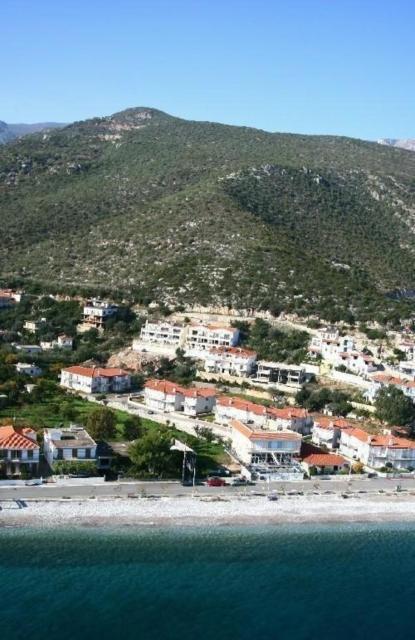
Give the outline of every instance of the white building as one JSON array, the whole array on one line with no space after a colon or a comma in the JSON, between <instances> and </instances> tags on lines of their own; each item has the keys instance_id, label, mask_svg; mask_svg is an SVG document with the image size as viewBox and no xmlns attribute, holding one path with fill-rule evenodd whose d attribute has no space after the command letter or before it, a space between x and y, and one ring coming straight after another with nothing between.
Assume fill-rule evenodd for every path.
<instances>
[{"instance_id":1,"label":"white building","mask_svg":"<svg viewBox=\"0 0 415 640\"><path fill-rule=\"evenodd\" d=\"M407 340L403 340L399 345L398 349L404 353L405 353L406 360L410 361L415 359L415 343L411 341Z\"/></svg>"},{"instance_id":2,"label":"white building","mask_svg":"<svg viewBox=\"0 0 415 640\"><path fill-rule=\"evenodd\" d=\"M342 429L353 427L347 419L343 418L324 416L314 416L314 421L312 433L312 442L319 447L323 446L331 450L337 449L339 445L341 433Z\"/></svg>"},{"instance_id":3,"label":"white building","mask_svg":"<svg viewBox=\"0 0 415 640\"><path fill-rule=\"evenodd\" d=\"M31 475L36 473L38 469L39 459L39 446L37 442L36 432L30 428L18 427L8 425L6 426L0 426L0 469L7 476L19 476L23 471Z\"/></svg>"},{"instance_id":4,"label":"white building","mask_svg":"<svg viewBox=\"0 0 415 640\"><path fill-rule=\"evenodd\" d=\"M348 352L342 352L338 354L337 366L343 365L354 374L362 376L366 376L370 373L377 371L378 367L375 363L374 357L362 352L350 351Z\"/></svg>"},{"instance_id":5,"label":"white building","mask_svg":"<svg viewBox=\"0 0 415 640\"><path fill-rule=\"evenodd\" d=\"M185 347L186 355L192 357L201 357L205 351L215 347L233 347L237 346L239 339L239 329L224 324L216 323L210 323L206 324L191 324L186 327L186 334Z\"/></svg>"},{"instance_id":6,"label":"white building","mask_svg":"<svg viewBox=\"0 0 415 640\"><path fill-rule=\"evenodd\" d=\"M18 362L15 366L17 373L24 375L27 375L33 377L37 377L41 375L42 374L42 370L38 366L34 364L22 363Z\"/></svg>"},{"instance_id":7,"label":"white building","mask_svg":"<svg viewBox=\"0 0 415 640\"><path fill-rule=\"evenodd\" d=\"M52 468L54 463L60 460L81 461L96 460L96 453L97 445L84 428L72 425L65 429L54 428L56 429L45 429L44 434L44 455Z\"/></svg>"},{"instance_id":8,"label":"white building","mask_svg":"<svg viewBox=\"0 0 415 640\"><path fill-rule=\"evenodd\" d=\"M342 430L340 440L339 453L347 457L361 462L371 468L380 468L390 464L397 469L415 469L415 441L404 438L393 436L387 433L383 435L372 435L360 429L354 428Z\"/></svg>"},{"instance_id":9,"label":"white building","mask_svg":"<svg viewBox=\"0 0 415 640\"><path fill-rule=\"evenodd\" d=\"M225 374L240 377L248 377L255 371L257 355L255 351L239 347L212 347L203 355L204 361L204 368L206 372L212 373Z\"/></svg>"},{"instance_id":10,"label":"white building","mask_svg":"<svg viewBox=\"0 0 415 640\"><path fill-rule=\"evenodd\" d=\"M38 354L42 353L42 346L36 345L15 345L15 349L20 352L26 354Z\"/></svg>"},{"instance_id":11,"label":"white building","mask_svg":"<svg viewBox=\"0 0 415 640\"><path fill-rule=\"evenodd\" d=\"M78 327L78 331L83 332L93 328L95 328L102 331L107 320L117 314L119 307L116 305L109 302L94 298L95 299L88 300L83 309L83 322Z\"/></svg>"},{"instance_id":12,"label":"white building","mask_svg":"<svg viewBox=\"0 0 415 640\"><path fill-rule=\"evenodd\" d=\"M46 324L46 318L42 318L38 320L27 320L24 322L23 329L24 329L29 332L34 333L35 333L40 329L42 325Z\"/></svg>"},{"instance_id":13,"label":"white building","mask_svg":"<svg viewBox=\"0 0 415 640\"><path fill-rule=\"evenodd\" d=\"M43 350L50 350L57 349L68 350L72 350L73 346L73 338L64 334L60 334L56 339L49 341L40 341L40 345Z\"/></svg>"},{"instance_id":14,"label":"white building","mask_svg":"<svg viewBox=\"0 0 415 640\"><path fill-rule=\"evenodd\" d=\"M72 366L61 370L61 386L79 392L89 394L93 394L128 391L131 386L131 378L130 374L122 369L118 368L87 367L81 366Z\"/></svg>"},{"instance_id":15,"label":"white building","mask_svg":"<svg viewBox=\"0 0 415 640\"><path fill-rule=\"evenodd\" d=\"M392 376L385 374L378 374L372 377L370 388L366 390L364 396L371 402L375 401L377 393L384 387L392 386L399 389L415 403L415 381L411 380L407 380L399 377Z\"/></svg>"},{"instance_id":16,"label":"white building","mask_svg":"<svg viewBox=\"0 0 415 640\"><path fill-rule=\"evenodd\" d=\"M292 385L294 386L301 385L306 381L306 372L303 366L299 365L292 365L284 363L280 363L267 361L258 361L258 365L255 380L261 383L272 384L272 383Z\"/></svg>"},{"instance_id":17,"label":"white building","mask_svg":"<svg viewBox=\"0 0 415 640\"><path fill-rule=\"evenodd\" d=\"M140 343L149 343L172 346L176 348L180 348L184 345L185 335L185 326L180 324L165 320L161 321L147 321L141 330L139 339L133 341L133 350L140 346Z\"/></svg>"},{"instance_id":18,"label":"white building","mask_svg":"<svg viewBox=\"0 0 415 640\"><path fill-rule=\"evenodd\" d=\"M231 435L232 450L236 457L244 464L248 466L257 465L264 465L277 468L281 466L291 466L294 457L300 454L302 436L294 432L281 430L280 431L262 430L238 420L231 420L230 425L232 430Z\"/></svg>"},{"instance_id":19,"label":"white building","mask_svg":"<svg viewBox=\"0 0 415 640\"><path fill-rule=\"evenodd\" d=\"M145 403L148 408L158 412L164 412L183 411L185 415L195 416L200 414L212 412L215 405L216 397L215 390L209 387L190 388L186 388L169 381L152 379L147 381L145 385L144 394Z\"/></svg>"},{"instance_id":20,"label":"white building","mask_svg":"<svg viewBox=\"0 0 415 640\"><path fill-rule=\"evenodd\" d=\"M354 339L350 336L340 336L338 330L323 330L317 335L312 338L309 347L309 351L310 355L315 356L320 355L322 359L333 366L340 364L339 359L339 353L347 353L352 351L356 351L356 347Z\"/></svg>"},{"instance_id":21,"label":"white building","mask_svg":"<svg viewBox=\"0 0 415 640\"><path fill-rule=\"evenodd\" d=\"M241 422L254 425L258 428L281 429L288 429L305 434L310 433L313 424L313 420L306 410L302 408L289 406L281 408L273 407L268 407L235 397L223 396L217 398L215 409L215 419L218 423L228 425L230 421L235 419Z\"/></svg>"}]
</instances>

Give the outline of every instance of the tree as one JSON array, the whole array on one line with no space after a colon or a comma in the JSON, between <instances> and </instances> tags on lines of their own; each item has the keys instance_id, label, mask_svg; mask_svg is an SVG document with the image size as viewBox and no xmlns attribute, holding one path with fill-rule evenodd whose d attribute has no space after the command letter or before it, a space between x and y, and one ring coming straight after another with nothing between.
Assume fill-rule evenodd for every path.
<instances>
[{"instance_id":1,"label":"tree","mask_svg":"<svg viewBox=\"0 0 415 640\"><path fill-rule=\"evenodd\" d=\"M76 409L71 402L64 402L61 406L61 414L64 419L68 421L75 421L78 413Z\"/></svg>"},{"instance_id":2,"label":"tree","mask_svg":"<svg viewBox=\"0 0 415 640\"><path fill-rule=\"evenodd\" d=\"M109 440L114 438L116 434L116 420L114 412L110 409L106 407L101 407L94 410L87 418L86 425L87 430L94 439L98 441L101 440Z\"/></svg>"},{"instance_id":3,"label":"tree","mask_svg":"<svg viewBox=\"0 0 415 640\"><path fill-rule=\"evenodd\" d=\"M390 385L381 389L378 393L375 401L376 413L376 417L382 421L392 425L402 426L407 425L415 419L415 407L411 400L399 389Z\"/></svg>"},{"instance_id":4,"label":"tree","mask_svg":"<svg viewBox=\"0 0 415 640\"><path fill-rule=\"evenodd\" d=\"M176 476L180 475L181 461L182 457L178 451L171 451L172 439L171 435L167 432L163 432L159 430L152 430L130 445L129 450L129 454L134 466L136 472L143 472L157 477Z\"/></svg>"},{"instance_id":5,"label":"tree","mask_svg":"<svg viewBox=\"0 0 415 640\"><path fill-rule=\"evenodd\" d=\"M123 425L123 434L125 439L130 441L135 440L142 435L142 430L141 421L140 417L136 416L136 417L131 416L126 419Z\"/></svg>"}]
</instances>

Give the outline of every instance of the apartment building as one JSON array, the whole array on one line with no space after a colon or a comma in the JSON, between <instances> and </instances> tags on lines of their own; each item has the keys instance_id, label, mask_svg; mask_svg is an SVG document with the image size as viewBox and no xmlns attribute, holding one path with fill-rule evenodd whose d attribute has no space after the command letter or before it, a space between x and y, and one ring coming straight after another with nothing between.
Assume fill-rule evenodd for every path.
<instances>
[{"instance_id":1,"label":"apartment building","mask_svg":"<svg viewBox=\"0 0 415 640\"><path fill-rule=\"evenodd\" d=\"M256 428L283 429L289 429L293 431L305 434L310 433L312 428L313 422L312 418L305 409L297 407L285 407L281 408L273 407L268 407L235 397L223 396L217 398L215 409L215 419L217 423L228 425L231 420L237 420L246 424L253 424Z\"/></svg>"},{"instance_id":2,"label":"apartment building","mask_svg":"<svg viewBox=\"0 0 415 640\"><path fill-rule=\"evenodd\" d=\"M206 351L212 348L219 347L224 347L228 348L237 346L239 339L239 329L224 324L216 323L211 323L207 324L191 324L187 326L186 331L185 347L186 355L193 357L202 357Z\"/></svg>"},{"instance_id":3,"label":"apartment building","mask_svg":"<svg viewBox=\"0 0 415 640\"><path fill-rule=\"evenodd\" d=\"M186 388L169 381L152 379L145 382L144 397L146 406L151 409L158 412L164 412L183 411L184 414L191 416L212 412L215 405L216 398L216 394L214 389L210 387L200 387Z\"/></svg>"},{"instance_id":4,"label":"apartment building","mask_svg":"<svg viewBox=\"0 0 415 640\"><path fill-rule=\"evenodd\" d=\"M113 317L118 313L119 307L116 305L108 301L104 301L97 298L94 298L87 301L83 308L83 318L82 322L78 327L78 331L82 333L91 329L94 328L100 331L100 332L104 330L105 324L109 319Z\"/></svg>"},{"instance_id":5,"label":"apartment building","mask_svg":"<svg viewBox=\"0 0 415 640\"><path fill-rule=\"evenodd\" d=\"M240 377L248 377L255 372L257 355L255 351L239 347L227 347L222 346L218 347L213 347L207 350L204 356L204 370L209 373L223 374Z\"/></svg>"},{"instance_id":6,"label":"apartment building","mask_svg":"<svg viewBox=\"0 0 415 640\"><path fill-rule=\"evenodd\" d=\"M87 394L93 394L115 392L124 392L129 390L131 386L131 377L129 373L119 368L87 367L76 365L61 370L61 386L71 390Z\"/></svg>"},{"instance_id":7,"label":"apartment building","mask_svg":"<svg viewBox=\"0 0 415 640\"><path fill-rule=\"evenodd\" d=\"M371 402L375 401L377 393L383 388L389 386L393 386L399 389L408 397L413 401L415 401L415 381L385 374L378 374L372 377L370 387L365 392L365 397Z\"/></svg>"},{"instance_id":8,"label":"apartment building","mask_svg":"<svg viewBox=\"0 0 415 640\"><path fill-rule=\"evenodd\" d=\"M257 370L255 380L260 383L267 384L284 384L294 386L302 385L306 380L306 370L300 365L293 365L282 363L267 361L258 361Z\"/></svg>"},{"instance_id":9,"label":"apartment building","mask_svg":"<svg viewBox=\"0 0 415 640\"><path fill-rule=\"evenodd\" d=\"M415 469L415 441L400 437L393 436L387 432L382 435L375 435L369 434L362 429L354 428L342 430L340 440L339 449L339 453L351 459L357 460L372 468L380 468L389 465L397 469Z\"/></svg>"},{"instance_id":10,"label":"apartment building","mask_svg":"<svg viewBox=\"0 0 415 640\"><path fill-rule=\"evenodd\" d=\"M248 424L236 419L230 420L231 434L231 444L232 450L235 455L241 462L249 467L255 465L266 465L268 468L292 465L294 457L299 455L301 447L301 435L296 433L284 430L275 431L269 430L262 430L254 425Z\"/></svg>"}]
</instances>

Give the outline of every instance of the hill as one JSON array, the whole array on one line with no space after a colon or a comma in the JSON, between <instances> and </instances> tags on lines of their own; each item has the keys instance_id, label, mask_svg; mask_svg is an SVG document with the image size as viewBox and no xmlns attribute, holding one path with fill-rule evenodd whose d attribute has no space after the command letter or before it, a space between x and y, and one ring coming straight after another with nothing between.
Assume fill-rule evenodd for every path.
<instances>
[{"instance_id":1,"label":"hill","mask_svg":"<svg viewBox=\"0 0 415 640\"><path fill-rule=\"evenodd\" d=\"M51 122L27 124L22 123L20 124L8 124L0 120L0 144L3 144L20 137L33 133L55 128L60 128L64 126L63 124Z\"/></svg>"},{"instance_id":2,"label":"hill","mask_svg":"<svg viewBox=\"0 0 415 640\"><path fill-rule=\"evenodd\" d=\"M344 137L282 134L206 122L186 121L153 109L137 107L107 117L78 122L58 130L27 136L0 148L0 221L3 241L0 247L0 271L5 281L38 282L42 287L78 288L130 295L143 302L158 300L175 305L195 302L291 311L303 314L318 313L327 319L386 319L408 311L392 298L415 290L414 233L415 153Z\"/></svg>"},{"instance_id":3,"label":"hill","mask_svg":"<svg viewBox=\"0 0 415 640\"><path fill-rule=\"evenodd\" d=\"M404 149L412 151L415 151L415 139L393 139L388 138L384 139L381 139L377 141L380 144L387 145Z\"/></svg>"}]
</instances>

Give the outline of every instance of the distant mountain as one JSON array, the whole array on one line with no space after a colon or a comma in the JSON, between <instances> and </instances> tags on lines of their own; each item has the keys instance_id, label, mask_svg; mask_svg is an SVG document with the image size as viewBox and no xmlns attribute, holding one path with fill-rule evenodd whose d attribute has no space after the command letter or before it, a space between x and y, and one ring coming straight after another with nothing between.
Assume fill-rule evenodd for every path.
<instances>
[{"instance_id":1,"label":"distant mountain","mask_svg":"<svg viewBox=\"0 0 415 640\"><path fill-rule=\"evenodd\" d=\"M220 305L319 315L327 320L397 321L413 302L398 301L399 296L415 290L415 154L389 146L343 137L270 133L252 128L183 120L150 108L133 108L110 116L73 123L67 127L25 137L0 147L0 276L28 286L34 282L45 288L129 296L145 304L155 300L172 305Z\"/></svg>"},{"instance_id":2,"label":"distant mountain","mask_svg":"<svg viewBox=\"0 0 415 640\"><path fill-rule=\"evenodd\" d=\"M393 139L388 138L384 139L379 139L377 142L380 144L389 146L396 147L412 151L415 151L415 139Z\"/></svg>"},{"instance_id":3,"label":"distant mountain","mask_svg":"<svg viewBox=\"0 0 415 640\"><path fill-rule=\"evenodd\" d=\"M61 128L65 126L65 124L52 122L41 123L25 124L21 123L17 124L10 124L0 121L0 144L5 143L17 138L30 134L42 131L48 129Z\"/></svg>"}]
</instances>

